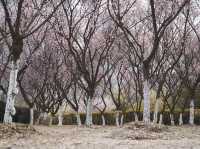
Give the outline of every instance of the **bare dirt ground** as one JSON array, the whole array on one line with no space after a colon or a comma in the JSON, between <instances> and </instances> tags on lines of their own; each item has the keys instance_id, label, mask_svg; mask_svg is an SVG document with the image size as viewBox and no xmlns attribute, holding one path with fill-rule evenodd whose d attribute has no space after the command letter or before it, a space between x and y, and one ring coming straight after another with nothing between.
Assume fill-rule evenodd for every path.
<instances>
[{"instance_id":1,"label":"bare dirt ground","mask_svg":"<svg viewBox=\"0 0 200 149\"><path fill-rule=\"evenodd\" d=\"M131 123L119 128L112 126L100 127L102 126L94 126L91 128L72 126L61 126L63 127L53 126L50 127L46 126L35 126L32 128L25 126L21 125L16 127L6 126L0 124L0 149L200 149L200 126L190 126L186 125L181 127L177 126L163 127L160 129L157 127L153 126L149 128L144 127L142 124L138 125Z\"/></svg>"}]
</instances>

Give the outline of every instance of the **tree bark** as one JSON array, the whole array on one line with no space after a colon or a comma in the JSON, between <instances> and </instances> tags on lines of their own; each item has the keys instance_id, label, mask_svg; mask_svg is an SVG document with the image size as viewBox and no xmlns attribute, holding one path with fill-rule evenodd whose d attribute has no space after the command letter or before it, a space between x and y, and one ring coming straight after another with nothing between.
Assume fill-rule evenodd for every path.
<instances>
[{"instance_id":1,"label":"tree bark","mask_svg":"<svg viewBox=\"0 0 200 149\"><path fill-rule=\"evenodd\" d=\"M150 123L150 100L149 95L150 89L149 85L148 80L145 80L144 83L143 94L144 92L144 107L143 116L143 120L145 124L145 125L149 125Z\"/></svg>"},{"instance_id":2,"label":"tree bark","mask_svg":"<svg viewBox=\"0 0 200 149\"><path fill-rule=\"evenodd\" d=\"M34 123L34 111L33 107L31 108L30 109L30 125L33 125Z\"/></svg>"},{"instance_id":3,"label":"tree bark","mask_svg":"<svg viewBox=\"0 0 200 149\"><path fill-rule=\"evenodd\" d=\"M80 115L77 111L76 115L77 123L78 126L81 126L82 125Z\"/></svg>"},{"instance_id":4,"label":"tree bark","mask_svg":"<svg viewBox=\"0 0 200 149\"><path fill-rule=\"evenodd\" d=\"M8 91L7 96L5 112L4 117L4 123L7 124L11 124L12 122L12 115L13 117L16 113L15 106L14 108L15 98L18 93L17 84L18 65L18 62L12 61L11 64L11 69L9 83Z\"/></svg>"},{"instance_id":5,"label":"tree bark","mask_svg":"<svg viewBox=\"0 0 200 149\"><path fill-rule=\"evenodd\" d=\"M103 114L101 115L102 121L102 126L105 126L106 124L105 120L105 116Z\"/></svg>"},{"instance_id":6,"label":"tree bark","mask_svg":"<svg viewBox=\"0 0 200 149\"><path fill-rule=\"evenodd\" d=\"M91 127L92 123L93 125L92 120L92 100L89 96L87 103L86 110L86 125L87 127Z\"/></svg>"},{"instance_id":7,"label":"tree bark","mask_svg":"<svg viewBox=\"0 0 200 149\"><path fill-rule=\"evenodd\" d=\"M183 125L183 122L182 113L180 113L179 118L179 125Z\"/></svg>"},{"instance_id":8,"label":"tree bark","mask_svg":"<svg viewBox=\"0 0 200 149\"><path fill-rule=\"evenodd\" d=\"M190 125L194 125L194 100L191 100L190 103L190 112L189 123Z\"/></svg>"}]
</instances>

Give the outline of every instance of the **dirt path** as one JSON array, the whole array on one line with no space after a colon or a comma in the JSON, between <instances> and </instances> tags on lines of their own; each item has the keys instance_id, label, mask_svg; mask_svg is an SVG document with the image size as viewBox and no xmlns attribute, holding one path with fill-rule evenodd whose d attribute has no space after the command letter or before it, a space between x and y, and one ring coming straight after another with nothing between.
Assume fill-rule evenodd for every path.
<instances>
[{"instance_id":1,"label":"dirt path","mask_svg":"<svg viewBox=\"0 0 200 149\"><path fill-rule=\"evenodd\" d=\"M148 130L130 125L126 125L125 127L121 128L111 127L109 126L105 127L95 126L92 128L87 128L83 127L79 128L76 126L66 126L60 127L54 126L50 127L44 126L35 126L36 133L30 134L17 134L8 138L0 139L0 149L4 149L8 148L13 149L200 149L200 126L195 126L169 127L165 130L160 132L156 130Z\"/></svg>"}]
</instances>

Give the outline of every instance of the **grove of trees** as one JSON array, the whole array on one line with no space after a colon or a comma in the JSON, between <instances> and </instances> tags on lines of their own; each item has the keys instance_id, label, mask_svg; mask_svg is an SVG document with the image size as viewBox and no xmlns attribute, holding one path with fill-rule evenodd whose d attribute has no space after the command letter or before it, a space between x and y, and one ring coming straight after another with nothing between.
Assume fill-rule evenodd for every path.
<instances>
[{"instance_id":1,"label":"grove of trees","mask_svg":"<svg viewBox=\"0 0 200 149\"><path fill-rule=\"evenodd\" d=\"M0 0L0 90L6 104L4 118L3 122L7 124L13 123L12 117L16 114L15 107L15 103L20 97L25 102L30 111L30 125L34 124L34 110L41 114L46 113L52 116L59 115L59 125L62 125L63 116L66 106L70 107L76 115L77 121L77 125L82 125L80 118L81 108L86 114L85 125L89 127L93 124L92 113L97 110L101 115L103 125L106 125L104 112L107 110L114 110L116 114L116 126L123 125L124 112L131 110L134 111L134 115L136 122L138 119L138 113L143 111L143 120L146 126L150 124L150 112L153 112L153 122L162 124L162 112L169 111L172 126L174 123L174 114L176 110L180 111L179 125L183 124L182 115L188 109L190 113L189 123L194 125L194 110L199 107L198 91L200 87L200 23L199 19L200 9L200 2L195 0L176 0L170 1L162 0L158 1L154 0L16 0L12 1L6 0Z\"/></svg>"}]
</instances>

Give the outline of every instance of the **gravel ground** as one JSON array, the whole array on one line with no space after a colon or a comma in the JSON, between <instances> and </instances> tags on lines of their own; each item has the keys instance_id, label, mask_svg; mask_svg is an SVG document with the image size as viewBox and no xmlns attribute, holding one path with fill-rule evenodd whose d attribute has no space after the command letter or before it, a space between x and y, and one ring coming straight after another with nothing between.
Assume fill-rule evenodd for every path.
<instances>
[{"instance_id":1,"label":"gravel ground","mask_svg":"<svg viewBox=\"0 0 200 149\"><path fill-rule=\"evenodd\" d=\"M61 126L63 127L53 126L49 127L45 126L34 126L34 128L12 128L6 128L2 125L0 125L0 149L200 149L200 126L177 126L163 127L160 129L154 126L147 128L142 125L137 125L130 123L121 128L110 126L103 127L99 126L94 126L91 128L72 126Z\"/></svg>"}]
</instances>

